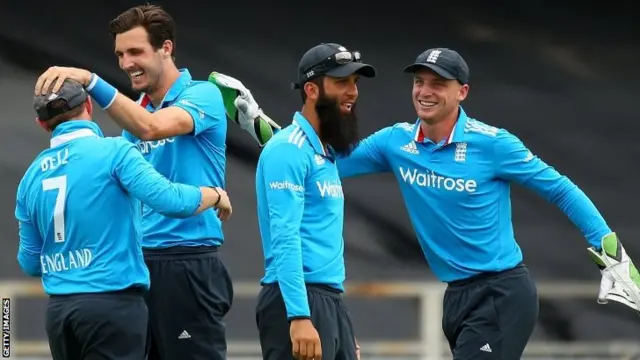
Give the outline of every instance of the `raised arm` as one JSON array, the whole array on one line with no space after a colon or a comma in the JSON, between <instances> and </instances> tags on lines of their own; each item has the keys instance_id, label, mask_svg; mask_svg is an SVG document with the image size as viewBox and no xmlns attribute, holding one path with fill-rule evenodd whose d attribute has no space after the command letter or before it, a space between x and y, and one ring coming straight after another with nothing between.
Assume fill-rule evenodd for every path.
<instances>
[{"instance_id":1,"label":"raised arm","mask_svg":"<svg viewBox=\"0 0 640 360\"><path fill-rule=\"evenodd\" d=\"M340 177L344 178L370 174L390 171L390 166L387 160L386 153L387 143L393 129L392 127L387 127L376 132L363 139L349 156L338 158L337 163Z\"/></svg>"}]
</instances>

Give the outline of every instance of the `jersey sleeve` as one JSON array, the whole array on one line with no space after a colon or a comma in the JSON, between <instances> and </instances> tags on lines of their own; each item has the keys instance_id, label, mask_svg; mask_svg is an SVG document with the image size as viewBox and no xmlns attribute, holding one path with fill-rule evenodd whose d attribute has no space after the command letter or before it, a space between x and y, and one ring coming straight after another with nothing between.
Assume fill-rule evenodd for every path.
<instances>
[{"instance_id":1,"label":"jersey sleeve","mask_svg":"<svg viewBox=\"0 0 640 360\"><path fill-rule=\"evenodd\" d=\"M15 216L19 224L19 243L17 259L19 265L24 273L30 276L41 276L41 269L40 258L43 245L43 240L32 221L27 208L27 200L21 186L19 186L17 194L16 203Z\"/></svg>"},{"instance_id":2,"label":"jersey sleeve","mask_svg":"<svg viewBox=\"0 0 640 360\"><path fill-rule=\"evenodd\" d=\"M196 136L209 129L215 128L222 124L226 124L227 119L221 91L213 84L208 82L203 82L196 85L189 87L182 92L178 100L172 105L186 110L192 117L194 124L193 136Z\"/></svg>"},{"instance_id":3,"label":"jersey sleeve","mask_svg":"<svg viewBox=\"0 0 640 360\"><path fill-rule=\"evenodd\" d=\"M500 130L497 135L494 148L495 152L495 169L497 177L509 181L515 182L535 192L551 203L555 204L580 230L591 245L601 248L601 238L612 231L602 216L592 202L581 189L565 176L536 156L514 135L504 130Z\"/></svg>"},{"instance_id":4,"label":"jersey sleeve","mask_svg":"<svg viewBox=\"0 0 640 360\"><path fill-rule=\"evenodd\" d=\"M295 145L289 143L277 144L263 155L262 164L263 182L269 215L270 233L278 282L284 299L288 319L311 317L304 279L300 230L305 200L305 182L310 166L306 155Z\"/></svg>"},{"instance_id":5,"label":"jersey sleeve","mask_svg":"<svg viewBox=\"0 0 640 360\"><path fill-rule=\"evenodd\" d=\"M121 136L126 140L131 143L135 143L136 141L135 137L130 133L126 130L123 130Z\"/></svg>"},{"instance_id":6,"label":"jersey sleeve","mask_svg":"<svg viewBox=\"0 0 640 360\"><path fill-rule=\"evenodd\" d=\"M390 167L386 155L387 144L394 127L386 127L370 135L361 141L351 154L345 157L341 157L337 159L337 165L340 177L344 178L389 171Z\"/></svg>"},{"instance_id":7,"label":"jersey sleeve","mask_svg":"<svg viewBox=\"0 0 640 360\"><path fill-rule=\"evenodd\" d=\"M135 146L120 140L115 140L117 149L116 157L114 161L112 173L119 181L125 190L151 208L166 216L182 218L192 216L201 205L201 190L196 186L176 183L172 182L155 170L151 164L147 162Z\"/></svg>"}]
</instances>

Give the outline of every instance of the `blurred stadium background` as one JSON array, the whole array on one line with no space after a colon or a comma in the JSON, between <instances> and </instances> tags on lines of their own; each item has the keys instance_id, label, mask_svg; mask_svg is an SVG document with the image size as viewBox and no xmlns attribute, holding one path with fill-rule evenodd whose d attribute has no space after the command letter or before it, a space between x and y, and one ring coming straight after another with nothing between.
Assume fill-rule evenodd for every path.
<instances>
[{"instance_id":1,"label":"blurred stadium background","mask_svg":"<svg viewBox=\"0 0 640 360\"><path fill-rule=\"evenodd\" d=\"M471 68L471 92L464 108L475 118L510 129L541 157L574 180L589 195L622 238L631 256L640 261L639 226L637 214L640 147L634 144L639 129L636 102L639 96L640 27L631 2L606 1L591 4L559 1L462 1L447 2L402 0L374 2L359 0L340 2L283 1L206 2L182 1L158 1L173 15L178 25L177 62L201 79L214 70L242 79L270 116L285 125L300 105L299 94L289 89L289 82L295 78L297 61L306 49L320 42L336 42L363 52L364 60L378 67L378 79L361 81L359 107L363 135L398 121L413 121L409 78L400 70L420 52L435 45L455 48L465 57ZM138 1L67 1L56 3L29 0L0 2L0 98L2 103L0 143L1 201L0 206L0 295L12 298L12 358L49 358L43 323L46 302L38 282L21 275L15 259L17 246L16 223L13 217L16 185L33 157L48 144L48 136L35 125L31 103L33 86L39 73L52 65L83 66L102 75L130 95L126 76L118 68L106 28L108 20ZM394 179L388 175L345 181L347 222L345 232L349 286L347 296L365 359L430 359L449 358L440 330L441 285L435 282L416 242ZM586 256L584 238L559 211L530 192L513 188L513 210L517 237L541 292L539 322L525 359L640 359L640 317L620 305L596 305L599 275ZM228 320L231 359L258 359L259 350L253 313L258 280L262 274L262 258L255 213L254 168L259 150L236 126L229 126L227 186L235 205L233 218L226 226L227 240L222 253L236 283L236 299ZM119 135L119 129L99 111L96 118L108 135Z\"/></svg>"}]
</instances>

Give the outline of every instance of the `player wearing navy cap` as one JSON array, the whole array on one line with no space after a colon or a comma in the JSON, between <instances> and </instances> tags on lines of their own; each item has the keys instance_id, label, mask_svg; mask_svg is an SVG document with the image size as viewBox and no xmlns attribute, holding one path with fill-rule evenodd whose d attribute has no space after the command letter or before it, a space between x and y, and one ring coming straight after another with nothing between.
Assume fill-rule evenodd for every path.
<instances>
[{"instance_id":1,"label":"player wearing navy cap","mask_svg":"<svg viewBox=\"0 0 640 360\"><path fill-rule=\"evenodd\" d=\"M358 140L357 123L355 108L358 92L356 82L360 76L375 77L375 68L361 62L360 54L337 44L329 43L316 46L306 52L299 63L297 80L293 86L301 91L303 110L295 113L292 124L278 132L266 145L260 156L256 177L256 187L259 225L265 259L265 274L261 281L263 286L259 296L256 316L263 356L267 360L289 359L292 353L296 359L355 359L357 353L353 327L346 307L341 297L345 275L343 229L344 199L335 157L349 155Z\"/></svg>"},{"instance_id":2,"label":"player wearing navy cap","mask_svg":"<svg viewBox=\"0 0 640 360\"><path fill-rule=\"evenodd\" d=\"M143 157L133 144L121 138L105 138L98 125L91 121L92 108L91 101L81 84L67 79L56 93L47 92L34 98L34 106L41 126L52 133L49 148L40 153L29 167L18 186L15 215L19 223L18 263L27 275L41 277L45 293L50 296L46 314L46 328L53 358L62 360L94 358L115 359L145 359L148 311L143 297L150 287L149 272L143 258L141 244L141 201L165 216L188 218L216 206L222 221L231 215L230 201L223 189L172 183L156 171Z\"/></svg>"}]
</instances>

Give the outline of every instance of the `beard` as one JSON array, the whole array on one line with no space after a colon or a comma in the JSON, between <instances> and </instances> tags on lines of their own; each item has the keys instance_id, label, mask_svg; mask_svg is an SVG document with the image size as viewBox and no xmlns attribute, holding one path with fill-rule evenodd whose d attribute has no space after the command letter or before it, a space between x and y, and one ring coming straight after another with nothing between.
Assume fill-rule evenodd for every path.
<instances>
[{"instance_id":1,"label":"beard","mask_svg":"<svg viewBox=\"0 0 640 360\"><path fill-rule=\"evenodd\" d=\"M341 110L339 102L336 98L328 97L321 88L318 100L315 107L320 123L320 139L329 145L339 156L348 156L355 148L358 144L359 140L359 133L356 112L356 104L353 104L350 113L345 113Z\"/></svg>"}]
</instances>

